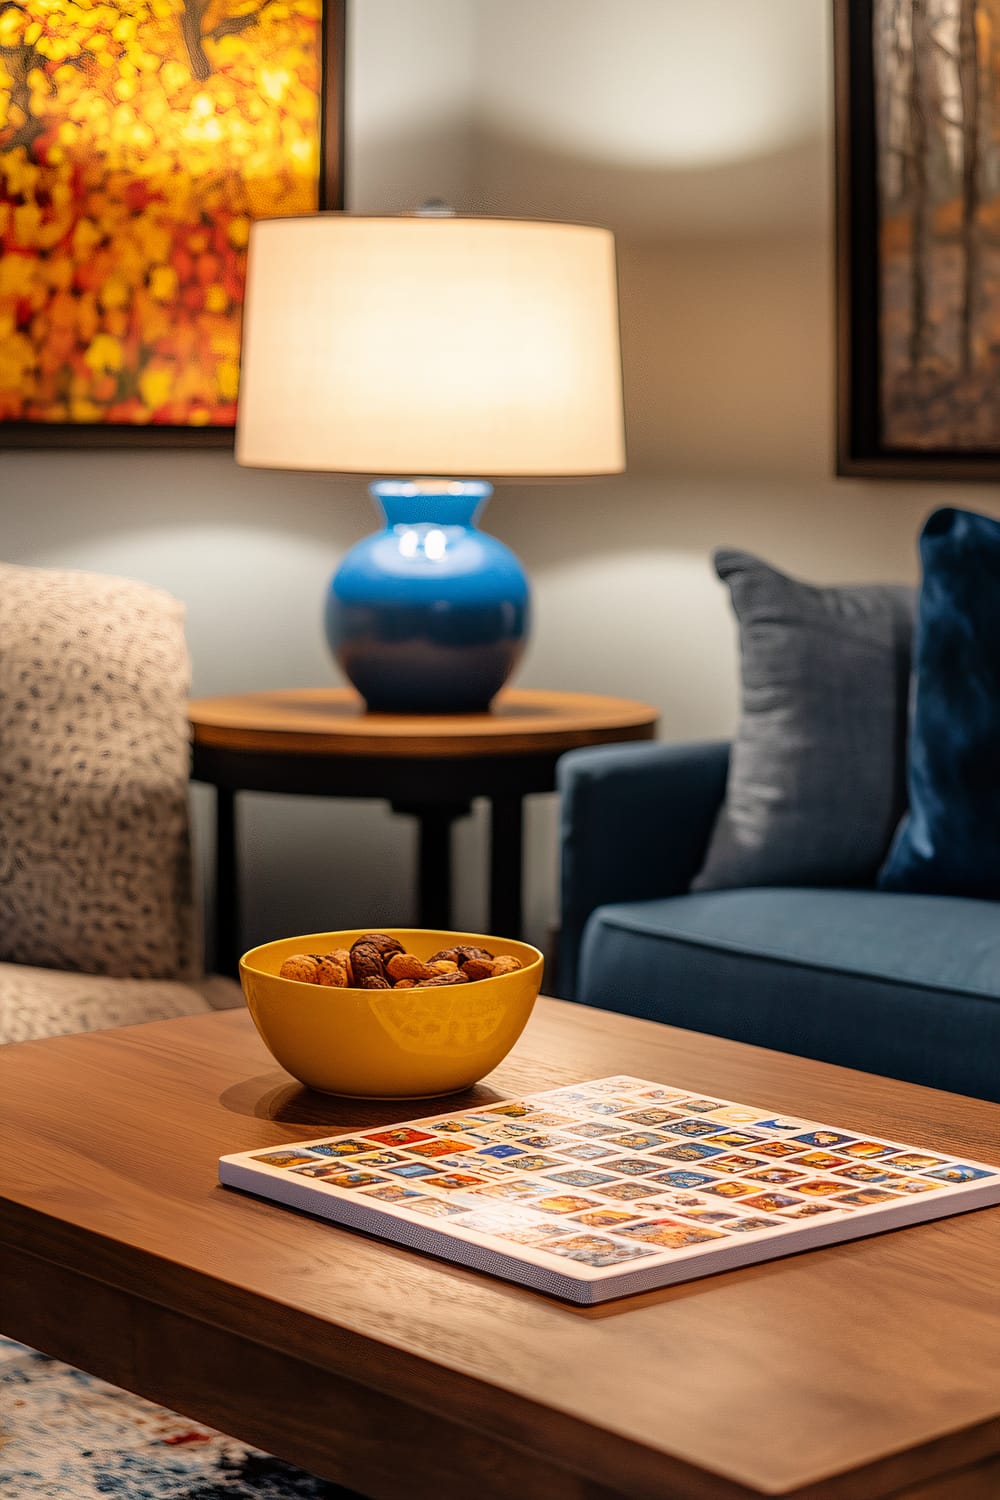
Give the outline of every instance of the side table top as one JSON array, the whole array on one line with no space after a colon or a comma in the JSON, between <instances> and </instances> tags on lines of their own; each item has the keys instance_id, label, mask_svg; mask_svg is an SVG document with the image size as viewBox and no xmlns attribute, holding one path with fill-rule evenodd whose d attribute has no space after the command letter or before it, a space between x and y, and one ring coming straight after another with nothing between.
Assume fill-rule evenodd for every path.
<instances>
[{"instance_id":1,"label":"side table top","mask_svg":"<svg viewBox=\"0 0 1000 1500\"><path fill-rule=\"evenodd\" d=\"M316 688L256 692L195 700L188 707L194 742L233 751L277 751L295 754L402 757L437 756L467 757L559 752L586 745L653 738L658 722L657 709L638 701L586 693L523 689L503 691L487 713L444 715L407 715L369 712L360 696L349 688Z\"/></svg>"}]
</instances>

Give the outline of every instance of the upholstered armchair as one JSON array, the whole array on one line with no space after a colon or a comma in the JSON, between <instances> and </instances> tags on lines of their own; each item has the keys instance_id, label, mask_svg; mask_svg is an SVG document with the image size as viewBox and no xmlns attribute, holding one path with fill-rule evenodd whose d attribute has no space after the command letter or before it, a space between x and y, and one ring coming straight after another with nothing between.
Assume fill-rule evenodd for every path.
<instances>
[{"instance_id":1,"label":"upholstered armchair","mask_svg":"<svg viewBox=\"0 0 1000 1500\"><path fill-rule=\"evenodd\" d=\"M122 578L0 564L0 1042L128 1024L235 1005L241 997L234 981L202 973L200 932L193 886L188 798L189 742L185 708L190 672L181 604L160 589Z\"/></svg>"}]
</instances>

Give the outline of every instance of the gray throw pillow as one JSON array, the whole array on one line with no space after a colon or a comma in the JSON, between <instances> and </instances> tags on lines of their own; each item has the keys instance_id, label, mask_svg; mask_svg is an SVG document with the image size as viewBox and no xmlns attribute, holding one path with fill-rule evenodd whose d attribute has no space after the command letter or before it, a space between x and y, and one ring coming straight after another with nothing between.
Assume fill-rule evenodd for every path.
<instances>
[{"instance_id":1,"label":"gray throw pillow","mask_svg":"<svg viewBox=\"0 0 1000 1500\"><path fill-rule=\"evenodd\" d=\"M906 586L878 585L817 587L794 580L750 554L722 548L713 555L718 576L728 584L740 632L742 712L732 749L725 799L712 834L704 865L692 885L695 890L764 885L853 885L873 882L905 805L905 752L910 659L916 591Z\"/></svg>"}]
</instances>

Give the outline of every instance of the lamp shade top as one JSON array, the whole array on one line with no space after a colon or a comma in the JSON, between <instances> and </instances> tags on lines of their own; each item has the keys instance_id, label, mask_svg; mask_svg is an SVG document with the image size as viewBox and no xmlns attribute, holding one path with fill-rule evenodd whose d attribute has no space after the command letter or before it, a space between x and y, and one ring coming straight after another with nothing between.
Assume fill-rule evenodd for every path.
<instances>
[{"instance_id":1,"label":"lamp shade top","mask_svg":"<svg viewBox=\"0 0 1000 1500\"><path fill-rule=\"evenodd\" d=\"M244 465L378 475L552 477L620 472L625 461L614 242L610 231L599 227L532 220L446 216L369 217L328 213L256 222L251 230L235 457Z\"/></svg>"}]
</instances>

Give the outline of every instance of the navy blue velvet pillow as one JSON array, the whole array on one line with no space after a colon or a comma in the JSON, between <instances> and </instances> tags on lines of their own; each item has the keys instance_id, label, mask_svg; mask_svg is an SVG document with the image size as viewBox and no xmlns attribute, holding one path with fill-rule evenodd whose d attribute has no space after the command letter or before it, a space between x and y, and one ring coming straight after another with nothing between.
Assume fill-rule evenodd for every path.
<instances>
[{"instance_id":1,"label":"navy blue velvet pillow","mask_svg":"<svg viewBox=\"0 0 1000 1500\"><path fill-rule=\"evenodd\" d=\"M915 681L908 754L909 810L901 822L877 883L885 890L1000 898L1000 521L948 507L929 516L919 539L923 576L919 598L914 660Z\"/></svg>"}]
</instances>

